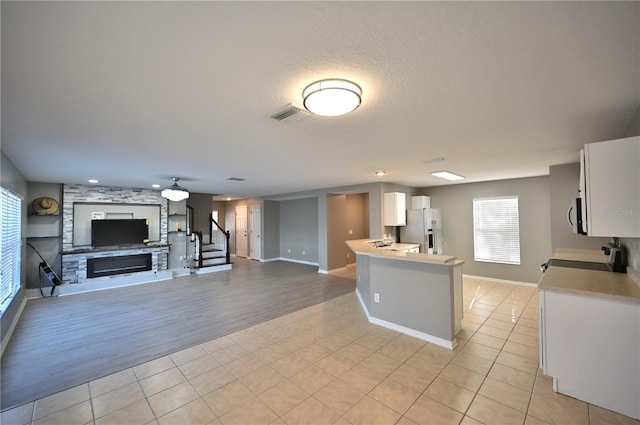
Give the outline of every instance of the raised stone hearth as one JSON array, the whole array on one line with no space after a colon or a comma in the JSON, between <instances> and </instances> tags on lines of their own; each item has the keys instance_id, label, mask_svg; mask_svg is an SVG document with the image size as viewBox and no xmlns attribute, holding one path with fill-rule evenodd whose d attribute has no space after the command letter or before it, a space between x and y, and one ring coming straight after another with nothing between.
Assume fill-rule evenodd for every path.
<instances>
[{"instance_id":1,"label":"raised stone hearth","mask_svg":"<svg viewBox=\"0 0 640 425\"><path fill-rule=\"evenodd\" d=\"M90 281L94 279L104 277L108 278L109 275L103 272L97 275L95 273L95 268L90 272L88 263L89 259L95 265L96 259L98 264L102 261L103 266L107 264L106 269L121 269L116 273L111 273L111 275L119 275L143 272L145 270L149 270L158 271L167 269L167 256L169 249L167 245L162 245L154 247L145 247L128 249L99 250L91 250L68 253L63 253L62 260L62 279L64 283L82 283ZM124 257L141 258L145 255L150 256L151 263L150 267L138 268L135 264L130 262L124 266L108 267L112 259L121 259ZM122 270L127 267L135 267L124 270ZM113 279L118 276L112 276Z\"/></svg>"}]
</instances>

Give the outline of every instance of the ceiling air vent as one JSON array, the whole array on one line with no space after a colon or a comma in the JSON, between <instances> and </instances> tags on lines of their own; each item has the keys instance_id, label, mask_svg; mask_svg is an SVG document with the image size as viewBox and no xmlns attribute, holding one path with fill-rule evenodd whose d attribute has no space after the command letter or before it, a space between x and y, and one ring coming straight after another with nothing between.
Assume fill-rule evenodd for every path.
<instances>
[{"instance_id":1,"label":"ceiling air vent","mask_svg":"<svg viewBox=\"0 0 640 425\"><path fill-rule=\"evenodd\" d=\"M291 123L296 122L309 116L311 114L306 110L296 106L289 104L282 109L270 117L276 120L285 123Z\"/></svg>"},{"instance_id":2,"label":"ceiling air vent","mask_svg":"<svg viewBox=\"0 0 640 425\"><path fill-rule=\"evenodd\" d=\"M225 180L229 181L233 181L240 182L247 180L245 178L231 177L230 177Z\"/></svg>"}]
</instances>

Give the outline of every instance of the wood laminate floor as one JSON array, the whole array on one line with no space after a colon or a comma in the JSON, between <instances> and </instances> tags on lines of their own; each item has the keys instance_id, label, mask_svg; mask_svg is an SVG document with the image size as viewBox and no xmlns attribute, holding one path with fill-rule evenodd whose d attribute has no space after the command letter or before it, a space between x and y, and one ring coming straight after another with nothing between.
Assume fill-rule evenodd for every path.
<instances>
[{"instance_id":1,"label":"wood laminate floor","mask_svg":"<svg viewBox=\"0 0 640 425\"><path fill-rule=\"evenodd\" d=\"M29 300L2 357L1 372L1 404L3 409L29 402L77 385L219 337L348 293L355 290L355 280L349 277L318 274L317 267L279 261L264 263L236 259L233 270L202 275L180 277L172 280L54 298Z\"/></svg>"}]
</instances>

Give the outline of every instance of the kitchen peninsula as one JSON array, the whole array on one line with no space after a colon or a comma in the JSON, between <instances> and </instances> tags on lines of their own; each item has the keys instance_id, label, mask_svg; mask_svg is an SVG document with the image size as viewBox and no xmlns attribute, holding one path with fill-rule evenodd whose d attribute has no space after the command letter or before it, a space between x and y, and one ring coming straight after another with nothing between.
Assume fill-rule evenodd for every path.
<instances>
[{"instance_id":1,"label":"kitchen peninsula","mask_svg":"<svg viewBox=\"0 0 640 425\"><path fill-rule=\"evenodd\" d=\"M457 344L455 335L460 330L463 310L462 291L462 261L453 256L433 255L412 252L415 247L410 244L396 244L384 245L378 240L353 240L345 242L356 255L357 277L357 294L368 319L372 323L392 329L450 349L455 348Z\"/></svg>"}]
</instances>

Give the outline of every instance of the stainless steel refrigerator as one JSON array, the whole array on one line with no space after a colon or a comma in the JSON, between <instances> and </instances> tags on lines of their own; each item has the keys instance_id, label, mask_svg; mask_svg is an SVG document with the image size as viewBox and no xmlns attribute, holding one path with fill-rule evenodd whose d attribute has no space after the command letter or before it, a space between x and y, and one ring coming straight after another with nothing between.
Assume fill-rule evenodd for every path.
<instances>
[{"instance_id":1,"label":"stainless steel refrigerator","mask_svg":"<svg viewBox=\"0 0 640 425\"><path fill-rule=\"evenodd\" d=\"M437 254L443 254L443 245L442 232L441 213L440 209L424 208L426 209L411 209L407 210L407 225L400 228L400 239L402 243L420 243L420 253Z\"/></svg>"}]
</instances>

